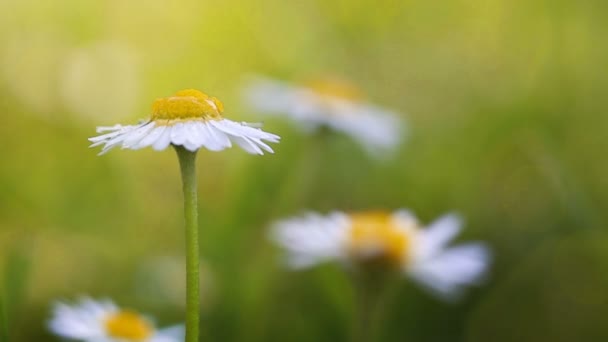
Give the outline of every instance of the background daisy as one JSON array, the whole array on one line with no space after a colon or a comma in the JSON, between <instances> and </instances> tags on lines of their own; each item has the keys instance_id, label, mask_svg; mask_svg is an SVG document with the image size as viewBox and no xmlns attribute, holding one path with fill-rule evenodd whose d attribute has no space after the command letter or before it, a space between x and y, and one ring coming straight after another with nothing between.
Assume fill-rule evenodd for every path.
<instances>
[{"instance_id":1,"label":"background daisy","mask_svg":"<svg viewBox=\"0 0 608 342\"><path fill-rule=\"evenodd\" d=\"M482 243L471 243L448 247L449 242L457 235L461 228L460 218L452 214L444 216L424 228L410 212L402 210L390 214L385 212L342 213L336 212L326 215L311 213L307 215L277 222L272 231L272 238L287 251L288 262L290 266L296 269L308 267L326 261L338 261L359 272L368 272L378 268L401 272L428 289L444 298L457 297L466 286L479 284L489 264L490 256L488 249Z\"/></svg>"},{"instance_id":2,"label":"background daisy","mask_svg":"<svg viewBox=\"0 0 608 342\"><path fill-rule=\"evenodd\" d=\"M56 303L53 308L53 316L48 325L51 332L63 338L85 342L184 342L184 331L183 326L174 326L162 329L158 329L150 318L129 309L120 308L110 300L104 300L96 301L85 297L74 304Z\"/></svg>"},{"instance_id":3,"label":"background daisy","mask_svg":"<svg viewBox=\"0 0 608 342\"><path fill-rule=\"evenodd\" d=\"M305 131L312 132L325 128L348 135L355 140L372 155L394 151L404 139L406 132L403 120L398 113L376 106L368 102L361 91L349 82L335 77L321 78L300 84L292 84L259 76L251 79L245 88L245 96L248 103L261 114L283 115L293 120L295 125Z\"/></svg>"}]
</instances>

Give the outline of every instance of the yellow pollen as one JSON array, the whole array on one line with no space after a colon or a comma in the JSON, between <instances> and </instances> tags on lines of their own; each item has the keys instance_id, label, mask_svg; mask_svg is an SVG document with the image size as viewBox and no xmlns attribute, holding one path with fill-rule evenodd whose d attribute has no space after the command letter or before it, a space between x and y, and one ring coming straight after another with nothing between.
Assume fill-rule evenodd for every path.
<instances>
[{"instance_id":1,"label":"yellow pollen","mask_svg":"<svg viewBox=\"0 0 608 342\"><path fill-rule=\"evenodd\" d=\"M222 119L222 113L224 109L223 105L216 97L211 97L200 91L193 89L180 90L173 96L156 99L152 106L152 120L186 120L191 119L214 120L218 120Z\"/></svg>"},{"instance_id":2,"label":"yellow pollen","mask_svg":"<svg viewBox=\"0 0 608 342\"><path fill-rule=\"evenodd\" d=\"M382 212L363 212L349 215L352 223L349 236L348 247L350 253L364 261L379 261L390 266L399 266L406 260L411 241L409 237L405 232L395 225L390 214Z\"/></svg>"},{"instance_id":3,"label":"yellow pollen","mask_svg":"<svg viewBox=\"0 0 608 342\"><path fill-rule=\"evenodd\" d=\"M324 78L314 79L304 83L304 85L319 95L326 97L342 99L342 100L355 101L363 100L364 96L360 89L351 83L341 79L329 77L331 78Z\"/></svg>"},{"instance_id":4,"label":"yellow pollen","mask_svg":"<svg viewBox=\"0 0 608 342\"><path fill-rule=\"evenodd\" d=\"M128 310L124 310L118 312L107 319L105 323L107 332L111 337L124 339L130 341L144 341L152 335L153 330L152 326L139 315L136 313Z\"/></svg>"}]
</instances>

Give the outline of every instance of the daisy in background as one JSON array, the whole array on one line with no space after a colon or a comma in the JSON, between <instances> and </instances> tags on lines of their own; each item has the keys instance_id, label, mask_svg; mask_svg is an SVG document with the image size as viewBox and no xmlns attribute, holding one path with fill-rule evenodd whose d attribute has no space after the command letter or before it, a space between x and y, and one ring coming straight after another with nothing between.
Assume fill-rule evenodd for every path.
<instances>
[{"instance_id":1,"label":"daisy in background","mask_svg":"<svg viewBox=\"0 0 608 342\"><path fill-rule=\"evenodd\" d=\"M490 259L489 249L480 243L471 243L450 247L446 246L460 231L462 221L455 215L451 214L441 217L424 229L412 213L402 210L393 213L383 212L341 213L335 212L325 216L313 213L300 217L280 221L273 226L272 238L288 252L288 264L295 269L306 268L325 261L338 261L350 269L363 272L380 270L395 271L405 275L442 298L449 299L457 298L466 286L479 284L488 266Z\"/></svg>"},{"instance_id":2,"label":"daisy in background","mask_svg":"<svg viewBox=\"0 0 608 342\"><path fill-rule=\"evenodd\" d=\"M135 150L150 146L159 151L171 146L176 150L181 170L184 203L186 270L186 342L198 342L200 315L199 251L196 167L196 156L199 149L204 148L213 151L219 151L231 147L234 142L249 153L263 155L264 151L272 153L272 148L266 142L277 143L280 136L265 132L251 124L234 122L223 117L224 106L218 99L193 89L178 91L175 95L155 100L152 106L152 113L150 118L136 125L123 126L119 124L109 127L98 127L97 132L102 134L89 139L92 143L91 147L103 145L100 155L118 146Z\"/></svg>"},{"instance_id":3,"label":"daisy in background","mask_svg":"<svg viewBox=\"0 0 608 342\"><path fill-rule=\"evenodd\" d=\"M86 342L184 342L184 326L178 325L162 329L158 329L150 318L129 309L120 308L110 300L97 301L85 298L72 305L64 303L55 303L53 310L53 316L48 325L51 332L63 338Z\"/></svg>"},{"instance_id":4,"label":"daisy in background","mask_svg":"<svg viewBox=\"0 0 608 342\"><path fill-rule=\"evenodd\" d=\"M261 113L286 116L295 121L298 126L309 132L314 132L324 127L346 134L357 141L372 155L391 152L397 148L403 139L405 134L404 122L397 113L374 105L368 102L363 94L357 87L346 81L333 77L312 80L301 84L291 84L258 76L251 79L245 87L245 98L250 105Z\"/></svg>"}]
</instances>

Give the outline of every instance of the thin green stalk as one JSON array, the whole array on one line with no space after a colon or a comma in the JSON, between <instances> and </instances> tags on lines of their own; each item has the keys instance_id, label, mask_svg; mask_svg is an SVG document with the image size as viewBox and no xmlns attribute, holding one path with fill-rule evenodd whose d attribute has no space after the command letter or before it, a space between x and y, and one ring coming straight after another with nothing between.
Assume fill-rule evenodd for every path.
<instances>
[{"instance_id":1,"label":"thin green stalk","mask_svg":"<svg viewBox=\"0 0 608 342\"><path fill-rule=\"evenodd\" d=\"M355 313L356 316L353 322L353 333L352 340L355 342L369 342L372 328L372 320L374 305L374 300L375 294L373 293L373 289L365 284L358 284Z\"/></svg>"},{"instance_id":2,"label":"thin green stalk","mask_svg":"<svg viewBox=\"0 0 608 342\"><path fill-rule=\"evenodd\" d=\"M352 341L357 342L368 342L376 340L378 324L378 319L386 308L382 305L390 287L392 277L391 273L380 270L377 272L367 269L363 269L355 273L353 277L353 281L355 289L355 316L353 320Z\"/></svg>"},{"instance_id":3,"label":"thin green stalk","mask_svg":"<svg viewBox=\"0 0 608 342\"><path fill-rule=\"evenodd\" d=\"M184 199L184 210L186 237L186 342L199 342L199 323L200 319L199 306L200 300L199 269L199 252L198 229L197 194L196 169L195 164L196 152L191 152L180 146L175 147L178 156L182 178Z\"/></svg>"}]
</instances>

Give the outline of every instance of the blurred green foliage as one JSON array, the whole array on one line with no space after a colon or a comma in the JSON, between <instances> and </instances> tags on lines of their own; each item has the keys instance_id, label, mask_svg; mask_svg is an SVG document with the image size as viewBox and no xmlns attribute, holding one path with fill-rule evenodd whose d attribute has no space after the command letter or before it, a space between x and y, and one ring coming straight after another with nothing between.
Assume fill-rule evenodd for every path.
<instances>
[{"instance_id":1,"label":"blurred green foliage","mask_svg":"<svg viewBox=\"0 0 608 342\"><path fill-rule=\"evenodd\" d=\"M350 328L353 290L342 271L330 265L295 274L280 268L280 255L267 239L267 225L274 219L312 209L320 211L410 207L427 222L446 211L457 210L468 219L463 239L485 240L494 248L495 260L488 283L456 304L442 303L404 281L388 307L379 341L608 341L608 257L606 223L608 208L608 171L606 46L608 1L460 0L439 2L415 0L203 1L149 1L5 0L0 3L0 132L0 261L7 298L11 341L55 341L44 328L52 301L84 294L113 297L120 303L154 314L162 325L182 321L183 308L178 296L183 280L168 281L163 270L154 271L154 259L169 257L181 261L183 240L178 166L173 152L114 151L100 158L86 144L96 125L133 122L148 115L152 99L194 86L223 100L228 118L259 121L241 100L239 91L244 76L255 72L291 81L321 72L347 76L368 93L373 102L404 112L412 133L394 160L382 163L371 160L349 139L339 136L320 142L278 119L265 120L265 128L284 137L272 156L254 157L236 149L221 153L202 151L199 158L201 241L204 261L203 338L209 341L346 341Z\"/></svg>"}]
</instances>

